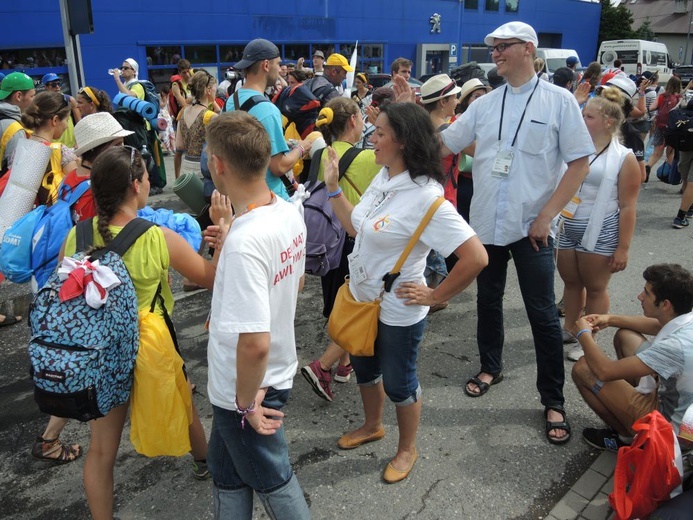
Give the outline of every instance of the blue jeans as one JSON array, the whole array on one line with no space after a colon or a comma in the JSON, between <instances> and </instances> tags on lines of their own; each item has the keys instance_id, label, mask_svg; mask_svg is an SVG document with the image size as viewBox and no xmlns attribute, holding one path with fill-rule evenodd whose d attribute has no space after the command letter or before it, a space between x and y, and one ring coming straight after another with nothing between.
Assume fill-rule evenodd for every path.
<instances>
[{"instance_id":1,"label":"blue jeans","mask_svg":"<svg viewBox=\"0 0 693 520\"><path fill-rule=\"evenodd\" d=\"M228 519L251 520L253 508L253 492L257 493L270 519L305 520L311 517L303 492L291 467L283 426L270 436L260 435L249 425L241 426L241 416L236 412L213 406L214 415L207 456L208 467L214 482L214 519ZM262 406L279 410L286 404L290 391L269 388Z\"/></svg>"},{"instance_id":2,"label":"blue jeans","mask_svg":"<svg viewBox=\"0 0 693 520\"><path fill-rule=\"evenodd\" d=\"M550 236L548 248L539 244L540 249L536 253L527 237L506 246L485 245L489 258L488 266L477 276L477 308L478 314L477 339L481 363L481 371L497 375L502 369L502 356L504 340L503 315L503 299L507 274L507 266L511 253L517 273L521 292L533 334L537 364L537 388L544 406L563 406L563 388L565 377L563 359L562 332L555 303L554 290L554 271L553 240Z\"/></svg>"},{"instance_id":3,"label":"blue jeans","mask_svg":"<svg viewBox=\"0 0 693 520\"><path fill-rule=\"evenodd\" d=\"M351 362L359 385L377 385L382 379L384 386L384 390L389 399L398 406L407 406L417 402L421 394L421 390L417 375L417 362L418 350L423 338L426 320L422 319L419 323L409 326L391 326L378 322L378 333L375 344L375 355L371 357L351 356Z\"/></svg>"}]
</instances>

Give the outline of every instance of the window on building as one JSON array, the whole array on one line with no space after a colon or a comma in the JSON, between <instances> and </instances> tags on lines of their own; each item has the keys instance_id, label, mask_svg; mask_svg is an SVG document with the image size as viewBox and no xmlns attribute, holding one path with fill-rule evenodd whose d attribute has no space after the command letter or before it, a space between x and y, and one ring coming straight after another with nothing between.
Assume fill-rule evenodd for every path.
<instances>
[{"instance_id":1,"label":"window on building","mask_svg":"<svg viewBox=\"0 0 693 520\"><path fill-rule=\"evenodd\" d=\"M283 44L284 51L283 56L285 60L290 60L295 61L302 57L307 61L311 60L310 59L310 50L308 44Z\"/></svg>"},{"instance_id":2,"label":"window on building","mask_svg":"<svg viewBox=\"0 0 693 520\"><path fill-rule=\"evenodd\" d=\"M491 62L489 48L484 44L467 44L462 46L462 52L461 54L463 63L474 61L481 63Z\"/></svg>"},{"instance_id":3,"label":"window on building","mask_svg":"<svg viewBox=\"0 0 693 520\"><path fill-rule=\"evenodd\" d=\"M38 48L34 49L13 49L0 51L0 69L5 70L13 69L24 70L36 68L59 67L65 66L65 52L64 48Z\"/></svg>"},{"instance_id":4,"label":"window on building","mask_svg":"<svg viewBox=\"0 0 693 520\"><path fill-rule=\"evenodd\" d=\"M488 11L492 11L496 12L499 11L499 6L500 0L486 0L485 5L485 10Z\"/></svg>"},{"instance_id":5,"label":"window on building","mask_svg":"<svg viewBox=\"0 0 693 520\"><path fill-rule=\"evenodd\" d=\"M477 0L464 0L464 5L465 9L470 10L478 10L479 5L479 1Z\"/></svg>"},{"instance_id":6,"label":"window on building","mask_svg":"<svg viewBox=\"0 0 693 520\"><path fill-rule=\"evenodd\" d=\"M181 46L152 46L146 48L147 61L149 66L164 66L171 65L176 66L178 61L181 59Z\"/></svg>"},{"instance_id":7,"label":"window on building","mask_svg":"<svg viewBox=\"0 0 693 520\"><path fill-rule=\"evenodd\" d=\"M213 63L217 63L217 54L215 45L192 45L184 47L185 58L192 64Z\"/></svg>"},{"instance_id":8,"label":"window on building","mask_svg":"<svg viewBox=\"0 0 693 520\"><path fill-rule=\"evenodd\" d=\"M219 45L219 52L220 62L230 64L240 61L242 58L243 51L245 46L243 45Z\"/></svg>"},{"instance_id":9,"label":"window on building","mask_svg":"<svg viewBox=\"0 0 693 520\"><path fill-rule=\"evenodd\" d=\"M519 0L505 0L505 8L506 12L513 13L517 13L519 8Z\"/></svg>"},{"instance_id":10,"label":"window on building","mask_svg":"<svg viewBox=\"0 0 693 520\"><path fill-rule=\"evenodd\" d=\"M381 73L384 69L384 63L383 58L384 52L384 48L383 44L364 44L359 51L359 62L356 70L372 73Z\"/></svg>"}]
</instances>

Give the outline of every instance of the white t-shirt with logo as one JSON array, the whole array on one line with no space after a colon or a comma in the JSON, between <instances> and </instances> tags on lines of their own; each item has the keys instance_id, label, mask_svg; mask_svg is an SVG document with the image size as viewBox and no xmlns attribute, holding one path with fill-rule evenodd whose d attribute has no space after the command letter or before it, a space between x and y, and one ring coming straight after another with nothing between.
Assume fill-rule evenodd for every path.
<instances>
[{"instance_id":1,"label":"white t-shirt with logo","mask_svg":"<svg viewBox=\"0 0 693 520\"><path fill-rule=\"evenodd\" d=\"M220 254L214 285L209 331L208 356L208 393L211 404L230 410L235 410L237 370L236 363L236 352L239 334L269 332L271 340L267 367L261 386L282 389L290 389L297 369L294 327L294 320L300 279L305 269L305 225L299 213L290 203L278 199L271 205L258 207L234 221Z\"/></svg>"},{"instance_id":2,"label":"white t-shirt with logo","mask_svg":"<svg viewBox=\"0 0 693 520\"><path fill-rule=\"evenodd\" d=\"M443 188L437 181L421 177L413 181L407 171L390 179L387 168L383 168L375 177L351 215L352 224L357 231L354 252L359 254L367 275L364 281L356 283L352 273L349 287L356 301L373 301L381 293L383 276L391 271L431 204L439 197L443 196ZM432 248L447 257L475 233L449 202L445 201L438 209L424 231L405 262L390 292L384 293L379 320L390 326L407 326L415 324L426 316L429 307L416 305L404 306L404 300L396 297L394 291L400 283L410 281L425 284L424 272L428 253Z\"/></svg>"}]
</instances>

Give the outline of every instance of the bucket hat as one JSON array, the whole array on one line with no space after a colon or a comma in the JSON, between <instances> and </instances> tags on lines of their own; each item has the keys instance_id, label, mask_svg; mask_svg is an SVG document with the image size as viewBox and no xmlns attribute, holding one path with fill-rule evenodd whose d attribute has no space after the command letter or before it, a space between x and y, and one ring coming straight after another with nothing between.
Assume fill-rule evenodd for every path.
<instances>
[{"instance_id":1,"label":"bucket hat","mask_svg":"<svg viewBox=\"0 0 693 520\"><path fill-rule=\"evenodd\" d=\"M74 128L75 139L77 144L75 154L79 156L88 151L100 145L121 137L125 137L135 133L131 131L123 129L116 119L109 113L105 112L99 112L85 117L76 124Z\"/></svg>"}]
</instances>

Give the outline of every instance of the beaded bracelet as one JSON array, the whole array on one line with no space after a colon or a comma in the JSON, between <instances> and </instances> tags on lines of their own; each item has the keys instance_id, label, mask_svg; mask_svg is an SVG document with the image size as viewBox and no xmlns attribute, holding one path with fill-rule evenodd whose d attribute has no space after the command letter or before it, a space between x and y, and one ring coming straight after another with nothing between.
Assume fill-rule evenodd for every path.
<instances>
[{"instance_id":1,"label":"beaded bracelet","mask_svg":"<svg viewBox=\"0 0 693 520\"><path fill-rule=\"evenodd\" d=\"M298 144L294 147L300 149L301 153L300 157L302 157L304 156L306 152L302 145Z\"/></svg>"},{"instance_id":2,"label":"beaded bracelet","mask_svg":"<svg viewBox=\"0 0 693 520\"><path fill-rule=\"evenodd\" d=\"M576 339L580 339L579 338L582 334L587 332L591 333L592 332L591 329L587 329L587 328L579 331L575 336Z\"/></svg>"},{"instance_id":3,"label":"beaded bracelet","mask_svg":"<svg viewBox=\"0 0 693 520\"><path fill-rule=\"evenodd\" d=\"M342 195L342 189L343 188L339 187L338 188L336 191L327 193L328 198L336 198Z\"/></svg>"},{"instance_id":4,"label":"beaded bracelet","mask_svg":"<svg viewBox=\"0 0 693 520\"><path fill-rule=\"evenodd\" d=\"M241 407L238 402L237 396L235 401L237 412L242 416L241 425L242 429L244 429L245 421L246 416L254 414L256 410L256 403L254 399L252 404L245 408Z\"/></svg>"}]
</instances>

